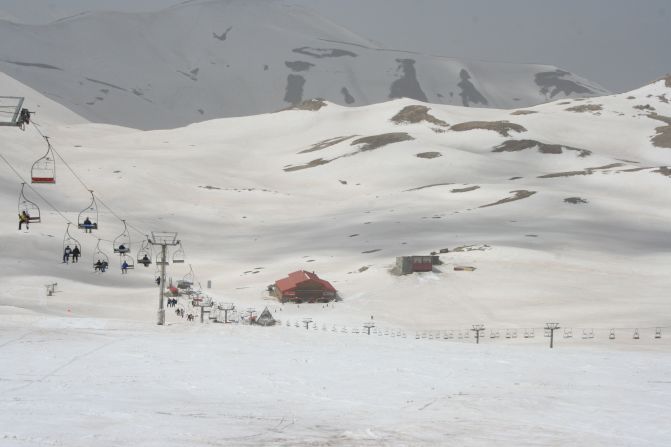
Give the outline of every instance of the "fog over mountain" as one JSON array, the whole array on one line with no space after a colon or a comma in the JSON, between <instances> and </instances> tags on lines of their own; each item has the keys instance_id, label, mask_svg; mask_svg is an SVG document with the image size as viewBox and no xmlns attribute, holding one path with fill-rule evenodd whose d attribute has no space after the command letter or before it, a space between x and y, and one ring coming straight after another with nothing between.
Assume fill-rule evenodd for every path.
<instances>
[{"instance_id":1,"label":"fog over mountain","mask_svg":"<svg viewBox=\"0 0 671 447\"><path fill-rule=\"evenodd\" d=\"M568 0L560 2L545 0L509 0L505 2L486 0L419 0L412 2L397 0L276 0L275 3L303 5L367 38L383 43L387 47L430 53L453 57L517 63L552 64L582 75L614 91L621 92L634 89L671 71L671 61L664 57L671 39L671 28L668 24L671 13L668 0L648 0L644 2L621 0ZM135 12L153 11L184 2L177 0L4 0L0 6L0 17L23 23L41 24L85 11L109 10Z\"/></svg>"},{"instance_id":2,"label":"fog over mountain","mask_svg":"<svg viewBox=\"0 0 671 447\"><path fill-rule=\"evenodd\" d=\"M272 1L227 0L188 2L155 12L143 13L87 12L39 26L0 22L0 40L15 42L0 56L0 69L93 121L117 124L143 129L169 128L214 118L249 115L273 111L296 105L309 98L323 98L342 105L366 105L404 97L432 103L493 108L510 108L534 105L558 98L607 94L607 89L555 66L483 62L467 59L449 58L385 47L361 36L305 8Z\"/></svg>"}]
</instances>

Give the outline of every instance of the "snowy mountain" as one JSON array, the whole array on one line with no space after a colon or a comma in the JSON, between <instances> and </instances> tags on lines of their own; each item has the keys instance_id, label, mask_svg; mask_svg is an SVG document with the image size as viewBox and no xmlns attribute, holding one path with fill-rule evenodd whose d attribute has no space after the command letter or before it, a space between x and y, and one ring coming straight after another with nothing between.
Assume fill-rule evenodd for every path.
<instances>
[{"instance_id":1,"label":"snowy mountain","mask_svg":"<svg viewBox=\"0 0 671 447\"><path fill-rule=\"evenodd\" d=\"M169 128L214 118L249 115L278 110L311 98L322 98L340 105L360 106L403 97L430 103L499 108L523 107L565 97L585 97L608 93L602 87L553 66L510 64L457 59L390 49L365 39L302 8L271 1L220 0L187 2L158 12L132 14L107 12L83 13L45 25L23 25L5 21L0 22L0 39L8 43L0 57L0 70L39 91L92 121L146 129Z\"/></svg>"},{"instance_id":2,"label":"snowy mountain","mask_svg":"<svg viewBox=\"0 0 671 447\"><path fill-rule=\"evenodd\" d=\"M57 149L56 185L35 185L25 193L42 208L42 222L17 232L16 205L21 180L47 148L37 130L0 127L0 210L0 364L4 365L0 385L0 444L90 446L299 445L446 445L484 446L497 442L512 445L668 445L670 343L669 265L671 77L623 95L561 101L511 110L463 108L401 99L364 107L346 107L315 100L281 112L241 118L218 119L170 130L148 131L90 123L28 87L2 75L1 90L24 96L39 128ZM179 231L188 262L168 265L168 276L177 281L193 266L196 281L218 302L234 302L238 310L269 308L282 325L274 327L189 323L168 311L166 326L155 326L157 295L154 266L121 274L111 241L122 232L121 218L130 223L134 256L145 233L158 230ZM297 269L313 270L336 286L343 301L332 304L281 305L267 295L265 286ZM75 220L90 198L87 186L110 208L101 208L98 232L69 231L82 243L83 255L78 265L60 263L67 220ZM396 256L445 251L434 272L402 276L390 274ZM93 254L98 240L112 260L108 273L93 272ZM548 320L561 323L552 352L542 334ZM476 345L470 330L473 324L485 324L486 338ZM370 337L360 330L363 321L378 325ZM180 297L179 306L194 312L190 300ZM44 285L57 283L56 293L47 297ZM307 330L300 325L308 317L316 323ZM552 402L552 419L542 412ZM474 271L454 271L459 266L475 267Z\"/></svg>"}]
</instances>

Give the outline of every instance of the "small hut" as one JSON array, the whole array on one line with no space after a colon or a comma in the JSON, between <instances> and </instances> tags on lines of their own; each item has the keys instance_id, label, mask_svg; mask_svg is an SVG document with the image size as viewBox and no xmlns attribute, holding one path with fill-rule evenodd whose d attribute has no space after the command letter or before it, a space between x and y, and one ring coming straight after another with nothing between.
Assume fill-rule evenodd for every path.
<instances>
[{"instance_id":1,"label":"small hut","mask_svg":"<svg viewBox=\"0 0 671 447\"><path fill-rule=\"evenodd\" d=\"M261 314L255 319L254 324L264 326L272 326L276 324L276 322L268 308L269 307L265 307L265 308Z\"/></svg>"},{"instance_id":2,"label":"small hut","mask_svg":"<svg viewBox=\"0 0 671 447\"><path fill-rule=\"evenodd\" d=\"M282 302L290 301L297 302L327 302L337 298L337 291L329 282L318 277L314 272L300 271L290 273L288 277L279 280L271 287L273 295L277 297Z\"/></svg>"},{"instance_id":3,"label":"small hut","mask_svg":"<svg viewBox=\"0 0 671 447\"><path fill-rule=\"evenodd\" d=\"M435 255L414 255L412 256L405 256L397 257L394 272L400 275L404 275L419 272L431 272L434 265L440 265L441 263L439 256Z\"/></svg>"}]
</instances>

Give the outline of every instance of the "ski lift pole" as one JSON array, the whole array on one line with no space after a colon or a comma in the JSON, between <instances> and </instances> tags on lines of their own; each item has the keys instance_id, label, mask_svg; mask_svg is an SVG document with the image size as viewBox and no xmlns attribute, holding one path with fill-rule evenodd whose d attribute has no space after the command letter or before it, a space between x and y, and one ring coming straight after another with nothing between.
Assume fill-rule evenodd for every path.
<instances>
[{"instance_id":1,"label":"ski lift pole","mask_svg":"<svg viewBox=\"0 0 671 447\"><path fill-rule=\"evenodd\" d=\"M151 245L161 245L161 262L159 296L157 323L159 325L165 325L164 293L165 289L165 267L167 263L167 249L168 245L175 246L179 244L176 232L152 232L152 236L148 240Z\"/></svg>"},{"instance_id":2,"label":"ski lift pole","mask_svg":"<svg viewBox=\"0 0 671 447\"><path fill-rule=\"evenodd\" d=\"M158 318L157 325L164 325L165 321L164 295L165 287L165 270L166 258L167 246L165 243L161 245L161 269L159 293L159 301Z\"/></svg>"}]
</instances>

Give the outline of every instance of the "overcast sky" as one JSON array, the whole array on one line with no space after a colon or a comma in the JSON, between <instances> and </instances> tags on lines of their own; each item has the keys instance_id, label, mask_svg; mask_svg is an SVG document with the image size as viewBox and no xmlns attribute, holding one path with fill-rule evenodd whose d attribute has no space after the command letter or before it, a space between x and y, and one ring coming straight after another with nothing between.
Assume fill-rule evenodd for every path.
<instances>
[{"instance_id":1,"label":"overcast sky","mask_svg":"<svg viewBox=\"0 0 671 447\"><path fill-rule=\"evenodd\" d=\"M472 59L509 62L552 64L568 70L594 81L615 92L631 90L671 72L671 0L272 0L306 6L361 35L374 40L387 47ZM108 10L145 11L183 2L179 0L0 0L0 16L25 22L40 23L87 10Z\"/></svg>"}]
</instances>

